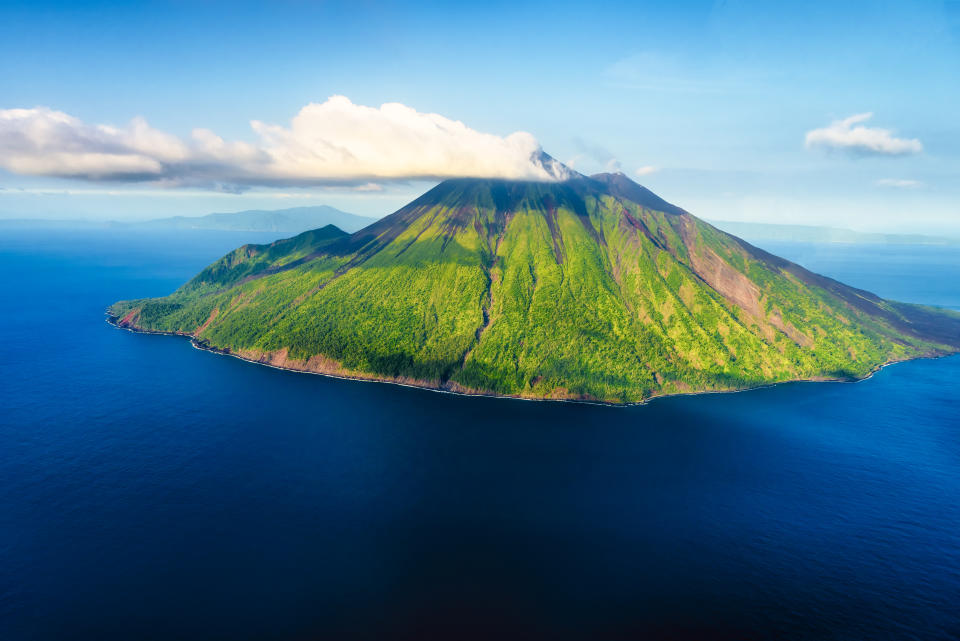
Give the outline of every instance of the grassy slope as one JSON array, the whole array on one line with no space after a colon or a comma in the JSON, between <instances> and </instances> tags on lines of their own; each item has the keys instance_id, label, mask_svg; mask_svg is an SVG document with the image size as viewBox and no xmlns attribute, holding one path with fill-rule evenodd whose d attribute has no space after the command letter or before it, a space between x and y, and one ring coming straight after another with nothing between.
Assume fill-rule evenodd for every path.
<instances>
[{"instance_id":1,"label":"grassy slope","mask_svg":"<svg viewBox=\"0 0 960 641\"><path fill-rule=\"evenodd\" d=\"M458 389L538 397L589 398L611 401L637 401L659 393L738 388L797 378L861 377L886 361L950 349L895 326L903 311L884 302L864 312L829 290L829 283L811 284L801 269L767 259L738 240L685 213L655 211L613 190L594 185L575 194L548 184L522 183L505 186L487 181L450 181L361 237L347 238L328 227L268 246L247 246L227 255L167 298L119 302L110 310L123 324L143 329L194 334L206 345L292 367L412 381Z\"/></svg>"}]
</instances>

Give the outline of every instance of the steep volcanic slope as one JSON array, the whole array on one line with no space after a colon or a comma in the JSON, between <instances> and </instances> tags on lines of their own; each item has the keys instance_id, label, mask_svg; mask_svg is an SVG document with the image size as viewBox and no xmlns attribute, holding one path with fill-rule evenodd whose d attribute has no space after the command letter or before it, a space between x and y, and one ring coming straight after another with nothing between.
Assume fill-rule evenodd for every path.
<instances>
[{"instance_id":1,"label":"steep volcanic slope","mask_svg":"<svg viewBox=\"0 0 960 641\"><path fill-rule=\"evenodd\" d=\"M266 246L245 246L226 256L168 297L119 302L109 312L121 327L192 335L203 346L294 369L406 382L461 391L629 402L664 393L743 388L782 380L860 377L887 361L957 350L960 345L960 316L935 309L890 302L808 271L722 232L617 173L550 183L465 179L448 180L390 216L350 236L329 227Z\"/></svg>"}]
</instances>

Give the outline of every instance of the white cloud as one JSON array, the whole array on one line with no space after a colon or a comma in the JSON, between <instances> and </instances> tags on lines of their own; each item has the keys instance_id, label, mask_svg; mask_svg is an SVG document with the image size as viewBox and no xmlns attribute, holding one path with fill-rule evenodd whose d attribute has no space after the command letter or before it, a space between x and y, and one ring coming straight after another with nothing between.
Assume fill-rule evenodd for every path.
<instances>
[{"instance_id":1,"label":"white cloud","mask_svg":"<svg viewBox=\"0 0 960 641\"><path fill-rule=\"evenodd\" d=\"M422 113L396 102L376 108L356 105L344 96L334 96L322 103L312 103L302 108L288 126L251 121L256 142L227 142L211 130L195 129L188 142L150 127L141 117L122 128L89 124L67 114L46 108L0 110L0 166L14 173L78 178L93 181L147 181L171 186L192 185L217 186L229 190L241 186L361 184L368 190L375 181L430 179L466 176L550 181L565 178L569 174L563 166L544 154L535 138L527 132L517 132L505 137L483 133L437 114Z\"/></svg>"},{"instance_id":2,"label":"white cloud","mask_svg":"<svg viewBox=\"0 0 960 641\"><path fill-rule=\"evenodd\" d=\"M868 112L832 122L828 127L811 130L806 134L805 143L807 148L821 148L846 151L864 155L903 155L920 153L923 149L922 143L917 139L896 138L890 130L874 127L868 127L860 124L872 118L873 114Z\"/></svg>"},{"instance_id":3,"label":"white cloud","mask_svg":"<svg viewBox=\"0 0 960 641\"><path fill-rule=\"evenodd\" d=\"M649 166L642 166L638 168L634 172L636 176L641 177L647 176L654 173L658 171L657 167L647 165Z\"/></svg>"},{"instance_id":4,"label":"white cloud","mask_svg":"<svg viewBox=\"0 0 960 641\"><path fill-rule=\"evenodd\" d=\"M912 189L922 187L923 183L919 181L910 179L901 179L886 178L877 180L875 184L878 186L906 189Z\"/></svg>"},{"instance_id":5,"label":"white cloud","mask_svg":"<svg viewBox=\"0 0 960 641\"><path fill-rule=\"evenodd\" d=\"M68 176L81 175L95 179L123 176L131 177L153 175L161 171L163 163L181 161L188 156L188 148L176 138L150 128L143 119L135 119L124 129L101 125L89 125L65 113L41 108L0 110L0 165L14 173Z\"/></svg>"}]
</instances>

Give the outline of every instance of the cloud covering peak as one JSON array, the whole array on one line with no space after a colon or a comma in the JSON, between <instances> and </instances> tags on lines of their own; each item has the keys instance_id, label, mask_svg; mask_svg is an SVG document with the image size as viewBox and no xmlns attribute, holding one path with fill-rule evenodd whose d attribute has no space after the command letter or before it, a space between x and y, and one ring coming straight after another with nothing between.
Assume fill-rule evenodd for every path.
<instances>
[{"instance_id":1,"label":"cloud covering peak","mask_svg":"<svg viewBox=\"0 0 960 641\"><path fill-rule=\"evenodd\" d=\"M142 118L134 118L125 128L86 123L68 114L44 107L0 110L0 167L15 173L76 178L94 181L148 182L181 185L226 187L341 184L418 179L439 179L464 176L549 181L569 178L569 170L543 153L537 140L529 133L517 132L504 137L480 132L438 114L419 112L400 103L387 103L378 108L356 105L344 96L333 96L324 102L307 104L287 126L251 121L255 142L229 142L208 129L195 129L188 141L153 128Z\"/></svg>"},{"instance_id":2,"label":"cloud covering peak","mask_svg":"<svg viewBox=\"0 0 960 641\"><path fill-rule=\"evenodd\" d=\"M917 139L896 138L890 130L881 128L864 126L860 124L872 118L874 114L867 112L832 122L828 127L811 130L806 134L805 143L808 148L821 148L847 151L863 155L903 155L920 153L923 149L922 143Z\"/></svg>"}]
</instances>

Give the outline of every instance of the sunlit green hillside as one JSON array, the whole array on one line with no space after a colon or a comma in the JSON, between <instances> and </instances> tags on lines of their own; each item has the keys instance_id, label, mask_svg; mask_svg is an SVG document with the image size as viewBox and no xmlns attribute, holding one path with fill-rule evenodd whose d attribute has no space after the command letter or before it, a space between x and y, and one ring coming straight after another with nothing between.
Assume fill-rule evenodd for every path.
<instances>
[{"instance_id":1,"label":"sunlit green hillside","mask_svg":"<svg viewBox=\"0 0 960 641\"><path fill-rule=\"evenodd\" d=\"M110 310L119 326L192 335L202 345L251 359L303 370L407 382L452 390L512 395L631 402L666 393L734 389L793 379L861 377L887 361L949 351L960 345L960 317L934 309L889 302L809 272L720 231L617 173L552 183L460 179L445 181L401 210L350 236L330 226L269 245L247 245L225 256L168 297L118 302Z\"/></svg>"}]
</instances>

